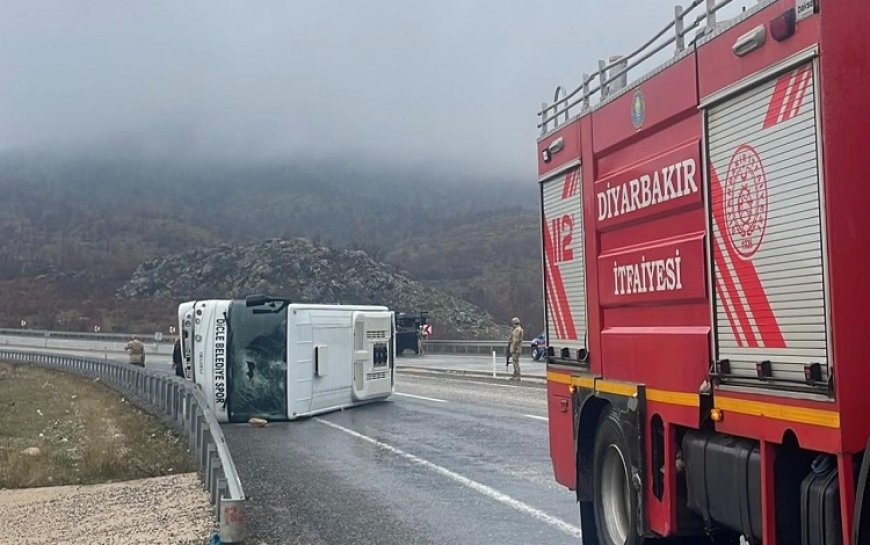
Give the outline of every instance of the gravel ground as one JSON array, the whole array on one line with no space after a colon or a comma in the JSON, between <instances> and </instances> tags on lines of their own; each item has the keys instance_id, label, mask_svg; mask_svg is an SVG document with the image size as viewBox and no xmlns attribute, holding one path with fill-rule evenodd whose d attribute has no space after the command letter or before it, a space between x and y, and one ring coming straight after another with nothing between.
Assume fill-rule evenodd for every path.
<instances>
[{"instance_id":1,"label":"gravel ground","mask_svg":"<svg viewBox=\"0 0 870 545\"><path fill-rule=\"evenodd\" d=\"M148 543L199 545L206 543L214 528L208 494L204 491L196 474L189 473L131 481L85 486L69 486L0 491L0 545L73 544L93 544L98 545Z\"/></svg>"}]
</instances>

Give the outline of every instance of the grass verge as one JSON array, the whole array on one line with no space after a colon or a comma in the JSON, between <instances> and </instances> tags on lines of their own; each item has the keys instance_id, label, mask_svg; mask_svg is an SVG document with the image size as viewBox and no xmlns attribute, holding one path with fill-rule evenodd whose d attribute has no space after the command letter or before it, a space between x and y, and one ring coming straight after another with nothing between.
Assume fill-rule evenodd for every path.
<instances>
[{"instance_id":1,"label":"grass verge","mask_svg":"<svg viewBox=\"0 0 870 545\"><path fill-rule=\"evenodd\" d=\"M177 436L156 418L139 410L117 393L98 382L79 376L28 365L18 365L0 362L0 488L23 488L77 484L89 484L135 479L195 471L195 467L186 448L186 441Z\"/></svg>"}]
</instances>

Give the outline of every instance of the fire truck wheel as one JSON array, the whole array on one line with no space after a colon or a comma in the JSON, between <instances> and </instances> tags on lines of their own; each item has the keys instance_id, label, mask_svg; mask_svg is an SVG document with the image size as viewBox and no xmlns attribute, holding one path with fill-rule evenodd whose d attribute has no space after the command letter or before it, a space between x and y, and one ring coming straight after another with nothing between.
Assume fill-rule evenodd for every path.
<instances>
[{"instance_id":1,"label":"fire truck wheel","mask_svg":"<svg viewBox=\"0 0 870 545\"><path fill-rule=\"evenodd\" d=\"M597 531L600 545L639 545L643 541L637 534L636 518L637 504L637 497L632 491L631 480L628 464L628 446L620 425L617 412L612 408L608 408L603 413L599 421L594 450L594 506Z\"/></svg>"}]
</instances>

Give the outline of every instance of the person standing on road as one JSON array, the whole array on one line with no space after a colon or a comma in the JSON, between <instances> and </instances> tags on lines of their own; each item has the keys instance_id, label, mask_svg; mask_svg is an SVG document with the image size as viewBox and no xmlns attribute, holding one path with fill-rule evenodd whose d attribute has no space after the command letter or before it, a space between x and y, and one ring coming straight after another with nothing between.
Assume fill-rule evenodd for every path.
<instances>
[{"instance_id":1,"label":"person standing on road","mask_svg":"<svg viewBox=\"0 0 870 545\"><path fill-rule=\"evenodd\" d=\"M524 331L518 317L513 317L512 322L513 328L509 340L509 346L511 354L511 358L513 365L513 374L510 380L515 380L520 381L521 377L519 359L522 349Z\"/></svg>"},{"instance_id":2,"label":"person standing on road","mask_svg":"<svg viewBox=\"0 0 870 545\"><path fill-rule=\"evenodd\" d=\"M173 350L173 362L175 374L177 376L184 378L184 374L182 357L180 337L176 337Z\"/></svg>"},{"instance_id":3,"label":"person standing on road","mask_svg":"<svg viewBox=\"0 0 870 545\"><path fill-rule=\"evenodd\" d=\"M136 365L143 367L145 366L145 348L143 343L135 335L128 343L124 349L129 352L129 364Z\"/></svg>"}]
</instances>

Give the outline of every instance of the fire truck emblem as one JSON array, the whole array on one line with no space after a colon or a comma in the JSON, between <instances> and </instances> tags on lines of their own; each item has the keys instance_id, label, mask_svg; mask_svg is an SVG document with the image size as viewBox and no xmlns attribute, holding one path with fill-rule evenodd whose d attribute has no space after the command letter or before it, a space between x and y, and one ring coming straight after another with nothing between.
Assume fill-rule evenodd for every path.
<instances>
[{"instance_id":1,"label":"fire truck emblem","mask_svg":"<svg viewBox=\"0 0 870 545\"><path fill-rule=\"evenodd\" d=\"M750 146L745 144L738 147L730 161L727 172L724 190L724 208L727 230L733 247L741 259L750 260L760 247L767 227L768 205L768 191L766 177L760 155Z\"/></svg>"},{"instance_id":2,"label":"fire truck emblem","mask_svg":"<svg viewBox=\"0 0 870 545\"><path fill-rule=\"evenodd\" d=\"M632 119L632 123L635 129L638 130L642 127L645 116L645 101L644 96L641 90L637 89L634 94L632 100L632 110L631 115Z\"/></svg>"}]
</instances>

